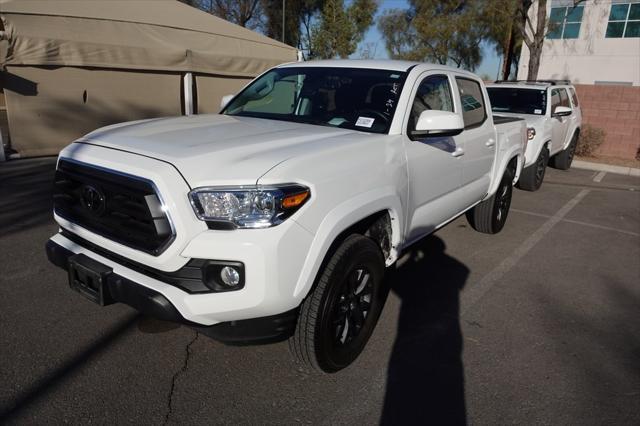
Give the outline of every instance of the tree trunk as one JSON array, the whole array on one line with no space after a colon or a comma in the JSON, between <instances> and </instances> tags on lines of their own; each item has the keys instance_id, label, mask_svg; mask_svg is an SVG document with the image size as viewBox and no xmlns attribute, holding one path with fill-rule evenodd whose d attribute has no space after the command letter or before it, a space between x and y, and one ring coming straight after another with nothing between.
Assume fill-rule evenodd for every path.
<instances>
[{"instance_id":1,"label":"tree trunk","mask_svg":"<svg viewBox=\"0 0 640 426\"><path fill-rule=\"evenodd\" d=\"M510 72L512 65L514 53L515 39L515 35L516 27L511 23L510 25L509 36L506 44L503 57L504 57L502 68L502 80L509 80Z\"/></svg>"},{"instance_id":2,"label":"tree trunk","mask_svg":"<svg viewBox=\"0 0 640 426\"><path fill-rule=\"evenodd\" d=\"M533 81L537 79L538 71L539 71L540 63L541 49L535 49L535 55L533 49L530 54L528 71L527 80L529 81Z\"/></svg>"},{"instance_id":3,"label":"tree trunk","mask_svg":"<svg viewBox=\"0 0 640 426\"><path fill-rule=\"evenodd\" d=\"M547 12L546 8L547 4L547 0L538 0L538 5L535 34L533 34L533 43L529 46L530 54L527 80L536 80L538 75L543 46L546 34L546 28Z\"/></svg>"}]
</instances>

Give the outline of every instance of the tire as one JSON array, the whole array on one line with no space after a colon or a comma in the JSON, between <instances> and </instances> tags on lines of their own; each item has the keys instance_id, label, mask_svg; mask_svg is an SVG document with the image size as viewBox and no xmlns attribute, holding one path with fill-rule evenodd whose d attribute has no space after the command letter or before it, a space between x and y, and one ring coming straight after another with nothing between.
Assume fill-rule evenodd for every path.
<instances>
[{"instance_id":1,"label":"tire","mask_svg":"<svg viewBox=\"0 0 640 426\"><path fill-rule=\"evenodd\" d=\"M535 191L539 189L543 182L549 158L549 152L546 146L541 149L541 151L536 161L536 162L523 170L517 184L517 188L528 191Z\"/></svg>"},{"instance_id":2,"label":"tire","mask_svg":"<svg viewBox=\"0 0 640 426\"><path fill-rule=\"evenodd\" d=\"M384 274L384 260L379 247L374 241L361 235L352 234L330 256L329 260L321 271L315 287L302 304L295 333L289 340L290 350L300 363L326 373L333 373L346 367L354 361L362 351L374 329L385 301L387 293L383 282Z\"/></svg>"},{"instance_id":3,"label":"tire","mask_svg":"<svg viewBox=\"0 0 640 426\"><path fill-rule=\"evenodd\" d=\"M571 166L574 156L578 140L578 132L574 133L574 134L570 143L565 150L564 150L552 157L550 162L551 166L557 169L562 170L568 170Z\"/></svg>"},{"instance_id":4,"label":"tire","mask_svg":"<svg viewBox=\"0 0 640 426\"><path fill-rule=\"evenodd\" d=\"M506 222L511 202L513 188L512 183L514 175L511 169L507 168L495 194L486 200L477 205L466 213L467 219L472 228L479 232L490 234L495 234L501 231Z\"/></svg>"}]
</instances>

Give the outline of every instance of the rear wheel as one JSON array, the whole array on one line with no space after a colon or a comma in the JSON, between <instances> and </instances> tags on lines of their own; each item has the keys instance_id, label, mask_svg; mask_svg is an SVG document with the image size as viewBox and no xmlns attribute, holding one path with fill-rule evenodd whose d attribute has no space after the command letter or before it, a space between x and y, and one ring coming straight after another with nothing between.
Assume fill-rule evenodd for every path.
<instances>
[{"instance_id":1,"label":"rear wheel","mask_svg":"<svg viewBox=\"0 0 640 426\"><path fill-rule=\"evenodd\" d=\"M549 152L546 146L542 148L542 149L536 160L536 162L523 170L517 184L517 187L523 190L532 191L538 190L542 184L544 178L549 157Z\"/></svg>"},{"instance_id":2,"label":"rear wheel","mask_svg":"<svg viewBox=\"0 0 640 426\"><path fill-rule=\"evenodd\" d=\"M514 175L511 168L507 168L499 185L498 189L494 195L477 205L472 209L466 212L466 216L469 223L475 230L483 233L492 234L500 232L504 226L509 212L512 195L512 183Z\"/></svg>"},{"instance_id":3,"label":"rear wheel","mask_svg":"<svg viewBox=\"0 0 640 426\"><path fill-rule=\"evenodd\" d=\"M311 367L328 373L335 372L351 364L362 351L375 327L386 298L386 291L383 285L384 269L384 261L381 251L374 241L361 235L354 234L348 237L331 256L329 261L320 273L316 286L303 303L295 333L289 341L291 351L298 360Z\"/></svg>"},{"instance_id":4,"label":"rear wheel","mask_svg":"<svg viewBox=\"0 0 640 426\"><path fill-rule=\"evenodd\" d=\"M551 158L551 166L557 169L564 170L568 170L571 166L574 156L579 136L577 132L576 132L567 148Z\"/></svg>"}]
</instances>

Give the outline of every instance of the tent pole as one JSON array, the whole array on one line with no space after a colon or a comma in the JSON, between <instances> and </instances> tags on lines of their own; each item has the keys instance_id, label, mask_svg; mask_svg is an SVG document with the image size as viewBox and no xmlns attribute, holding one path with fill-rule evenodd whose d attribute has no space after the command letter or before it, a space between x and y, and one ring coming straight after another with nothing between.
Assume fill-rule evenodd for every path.
<instances>
[{"instance_id":1,"label":"tent pole","mask_svg":"<svg viewBox=\"0 0 640 426\"><path fill-rule=\"evenodd\" d=\"M286 0L282 0L282 40L281 40L284 44L285 38L285 8Z\"/></svg>"},{"instance_id":2,"label":"tent pole","mask_svg":"<svg viewBox=\"0 0 640 426\"><path fill-rule=\"evenodd\" d=\"M4 147L4 145L2 133L0 130L0 163L6 161Z\"/></svg>"},{"instance_id":3,"label":"tent pole","mask_svg":"<svg viewBox=\"0 0 640 426\"><path fill-rule=\"evenodd\" d=\"M187 116L192 115L194 111L193 98L193 76L191 72L187 72L183 77L183 83L184 105L184 114Z\"/></svg>"}]
</instances>

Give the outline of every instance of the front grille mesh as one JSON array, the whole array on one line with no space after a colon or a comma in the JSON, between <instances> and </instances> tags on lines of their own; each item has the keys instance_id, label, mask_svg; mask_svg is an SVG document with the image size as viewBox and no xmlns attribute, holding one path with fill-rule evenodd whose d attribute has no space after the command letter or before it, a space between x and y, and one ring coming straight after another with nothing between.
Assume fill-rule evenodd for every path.
<instances>
[{"instance_id":1,"label":"front grille mesh","mask_svg":"<svg viewBox=\"0 0 640 426\"><path fill-rule=\"evenodd\" d=\"M61 217L90 231L125 245L158 256L173 240L174 235L168 218L152 183L144 179L72 161L60 159L55 177L54 190L54 210Z\"/></svg>"}]
</instances>

